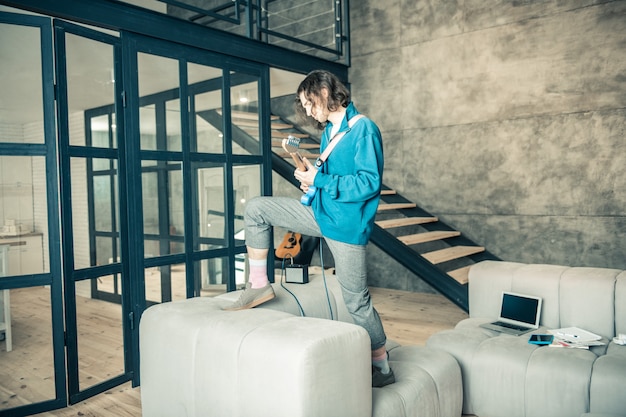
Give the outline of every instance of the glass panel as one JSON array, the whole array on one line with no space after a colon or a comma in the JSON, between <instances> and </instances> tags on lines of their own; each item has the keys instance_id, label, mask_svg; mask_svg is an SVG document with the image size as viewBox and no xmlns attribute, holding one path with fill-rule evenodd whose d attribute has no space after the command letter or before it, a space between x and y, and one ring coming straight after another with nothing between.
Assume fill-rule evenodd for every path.
<instances>
[{"instance_id":1,"label":"glass panel","mask_svg":"<svg viewBox=\"0 0 626 417\"><path fill-rule=\"evenodd\" d=\"M115 132L116 132L115 115L114 113L112 114L107 114L90 118L91 134L91 146L107 148L108 147L114 148L117 146Z\"/></svg>"},{"instance_id":2,"label":"glass panel","mask_svg":"<svg viewBox=\"0 0 626 417\"><path fill-rule=\"evenodd\" d=\"M182 170L168 171L169 179L168 183L170 192L168 194L169 220L169 253L184 253L184 207ZM180 167L181 163L175 164L170 164L170 166L174 165Z\"/></svg>"},{"instance_id":3,"label":"glass panel","mask_svg":"<svg viewBox=\"0 0 626 417\"><path fill-rule=\"evenodd\" d=\"M243 217L246 204L252 197L261 195L261 185L259 180L262 175L262 169L260 165L241 165L233 167L234 201L235 215L234 230L236 237L238 233L243 231L244 227Z\"/></svg>"},{"instance_id":4,"label":"glass panel","mask_svg":"<svg viewBox=\"0 0 626 417\"><path fill-rule=\"evenodd\" d=\"M196 176L197 188L195 192L193 207L197 207L198 211L196 219L198 219L197 229L194 234L195 238L194 245L194 250L205 250L227 246L226 235L226 215L225 198L224 175L224 165L215 163L195 163L194 170Z\"/></svg>"},{"instance_id":5,"label":"glass panel","mask_svg":"<svg viewBox=\"0 0 626 417\"><path fill-rule=\"evenodd\" d=\"M44 143L43 124L43 99L41 79L41 53L39 28L0 24L0 73L3 79L3 89L0 95L0 141L15 143ZM29 73L30 68L35 73Z\"/></svg>"},{"instance_id":6,"label":"glass panel","mask_svg":"<svg viewBox=\"0 0 626 417\"><path fill-rule=\"evenodd\" d=\"M0 218L2 222L0 229L0 244L9 245L8 256L8 275L19 275L49 272L49 263L43 251L48 249L47 240L47 208L45 168L45 161L43 157L14 156L0 156Z\"/></svg>"},{"instance_id":7,"label":"glass panel","mask_svg":"<svg viewBox=\"0 0 626 417\"><path fill-rule=\"evenodd\" d=\"M141 148L145 150L157 150L156 137L156 111L154 105L146 105L139 108L140 116L140 126L141 130L140 135Z\"/></svg>"},{"instance_id":8,"label":"glass panel","mask_svg":"<svg viewBox=\"0 0 626 417\"><path fill-rule=\"evenodd\" d=\"M159 228L158 209L158 176L156 170L142 173L143 214L144 226L144 234L149 235L158 235ZM153 254L154 255L159 254L157 253Z\"/></svg>"},{"instance_id":9,"label":"glass panel","mask_svg":"<svg viewBox=\"0 0 626 417\"><path fill-rule=\"evenodd\" d=\"M117 303L92 298L86 289L87 285L95 286L100 278L96 278L92 284L88 280L77 283L76 298L78 349L80 359L79 366L79 386L82 390L107 380L114 376L124 374L124 354L122 316L122 306Z\"/></svg>"},{"instance_id":10,"label":"glass panel","mask_svg":"<svg viewBox=\"0 0 626 417\"><path fill-rule=\"evenodd\" d=\"M113 195L111 185L111 180L116 178L103 175L93 176L94 206L95 228L98 231L112 231L114 221L111 206Z\"/></svg>"},{"instance_id":11,"label":"glass panel","mask_svg":"<svg viewBox=\"0 0 626 417\"><path fill-rule=\"evenodd\" d=\"M103 276L98 278L95 282L97 291L99 292L103 292L108 294L121 295L122 291L121 274L113 274L115 275ZM81 283L77 283L78 286ZM96 298L101 298L100 296Z\"/></svg>"},{"instance_id":12,"label":"glass panel","mask_svg":"<svg viewBox=\"0 0 626 417\"><path fill-rule=\"evenodd\" d=\"M240 75L236 73L231 73L231 107L233 151L234 154L251 154L258 155L261 153L260 140L260 132L258 108L258 81L248 82L242 80L247 80L254 77L244 75Z\"/></svg>"},{"instance_id":13,"label":"glass panel","mask_svg":"<svg viewBox=\"0 0 626 417\"><path fill-rule=\"evenodd\" d=\"M76 269L86 268L91 266L104 265L113 262L114 257L119 261L120 252L118 244L118 218L119 206L117 183L117 161L113 159L99 158L71 158L72 200L72 217L75 265ZM88 194L88 184L91 180L91 195ZM90 220L88 207L91 207L93 216Z\"/></svg>"},{"instance_id":14,"label":"glass panel","mask_svg":"<svg viewBox=\"0 0 626 417\"><path fill-rule=\"evenodd\" d=\"M207 117L210 117L210 111L197 111L195 117L196 147L192 151L207 153L212 153L219 154L224 152L224 136L221 124L215 125L207 121ZM195 98L202 100L204 95L213 95L213 93L206 93ZM221 123L221 116L217 118ZM216 114L214 109L212 114Z\"/></svg>"},{"instance_id":15,"label":"glass panel","mask_svg":"<svg viewBox=\"0 0 626 417\"><path fill-rule=\"evenodd\" d=\"M150 150L181 151L180 130L179 75L179 64L177 60L143 53L138 53L139 93L141 106L140 115L141 149Z\"/></svg>"},{"instance_id":16,"label":"glass panel","mask_svg":"<svg viewBox=\"0 0 626 417\"><path fill-rule=\"evenodd\" d=\"M96 265L103 265L120 262L121 252L120 254L119 246L115 246L115 257L113 253L114 251L114 246L113 242L117 242L117 239L113 239L110 237L96 236L95 240L96 248Z\"/></svg>"},{"instance_id":17,"label":"glass panel","mask_svg":"<svg viewBox=\"0 0 626 417\"><path fill-rule=\"evenodd\" d=\"M223 81L221 69L190 63L188 66L188 74L191 105L191 111L195 113L195 129L190 130L195 133L195 140L192 140L191 149L193 151L208 153L215 153L219 154L224 152L223 131L223 126L221 109L222 103L222 85Z\"/></svg>"},{"instance_id":18,"label":"glass panel","mask_svg":"<svg viewBox=\"0 0 626 417\"><path fill-rule=\"evenodd\" d=\"M113 46L75 35L66 34L66 56L68 87L67 86L68 98L69 128L70 141L72 145L83 146L87 145L86 140L84 118L84 110L106 106L111 107L115 97L115 84L113 64ZM106 116L106 120L98 118L96 128L108 135L113 129L114 122ZM106 140L99 138L92 141L92 146L109 147L114 147L117 143L110 141L107 135Z\"/></svg>"},{"instance_id":19,"label":"glass panel","mask_svg":"<svg viewBox=\"0 0 626 417\"><path fill-rule=\"evenodd\" d=\"M181 162L155 161L145 168L142 177L145 245L145 257L154 257L184 251L184 218L183 207L184 203L183 194Z\"/></svg>"},{"instance_id":20,"label":"glass panel","mask_svg":"<svg viewBox=\"0 0 626 417\"><path fill-rule=\"evenodd\" d=\"M121 252L119 240L119 204L118 187L117 160L96 159L93 160L94 166L107 164L109 169L97 172L94 172L93 183L93 201L96 241L95 264L100 265L115 262L119 262L121 257ZM96 162L103 162L102 164Z\"/></svg>"},{"instance_id":21,"label":"glass panel","mask_svg":"<svg viewBox=\"0 0 626 417\"><path fill-rule=\"evenodd\" d=\"M181 118L180 109L180 100L176 99L177 100L170 100L166 102L166 116L165 120L166 124L166 129L167 141L166 150L175 151L181 151L182 147L181 136L181 127L180 122Z\"/></svg>"},{"instance_id":22,"label":"glass panel","mask_svg":"<svg viewBox=\"0 0 626 417\"><path fill-rule=\"evenodd\" d=\"M200 296L214 296L225 293L228 290L226 285L230 271L228 258L224 257L203 260L196 262L196 276L200 276ZM245 254L240 254L235 256L235 279L238 287L245 283L245 273L246 269Z\"/></svg>"},{"instance_id":23,"label":"glass panel","mask_svg":"<svg viewBox=\"0 0 626 417\"><path fill-rule=\"evenodd\" d=\"M184 264L175 264L148 268L145 271L145 285L146 299L148 302L159 303L186 299L186 277Z\"/></svg>"},{"instance_id":24,"label":"glass panel","mask_svg":"<svg viewBox=\"0 0 626 417\"><path fill-rule=\"evenodd\" d=\"M5 331L4 341L0 341L0 379L1 383L0 396L0 414L4 410L22 405L50 400L55 398L55 380L53 358L50 289L43 286L24 288L0 291L0 321L5 321L5 305L10 313L10 332ZM7 346L10 341L12 350L7 351Z\"/></svg>"}]
</instances>

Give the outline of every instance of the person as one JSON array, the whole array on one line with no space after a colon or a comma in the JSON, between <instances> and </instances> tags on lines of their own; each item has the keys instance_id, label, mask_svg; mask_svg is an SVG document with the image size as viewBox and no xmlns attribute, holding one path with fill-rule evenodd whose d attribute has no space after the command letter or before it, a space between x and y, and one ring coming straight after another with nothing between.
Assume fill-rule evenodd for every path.
<instances>
[{"instance_id":1,"label":"person","mask_svg":"<svg viewBox=\"0 0 626 417\"><path fill-rule=\"evenodd\" d=\"M379 316L373 305L367 284L366 261L366 247L372 231L380 196L384 163L381 133L375 123L364 117L357 118L353 126L349 128L349 121L359 113L350 98L350 92L333 73L317 69L308 74L298 87L295 106L297 114L322 130L320 150L322 154L338 133L345 132L324 163L318 167L304 157L306 171L296 169L294 175L301 184L300 189L306 194L312 186L315 191L309 206L294 198L273 196L255 197L249 201L244 214L245 234L249 265L249 280L237 301L225 310L237 310L251 308L273 299L275 295L267 276L267 261L272 235L272 226L279 226L305 235L323 237L331 251L335 262L335 272L346 305L355 323L365 328L370 335L372 354L372 386L381 387L395 382L395 376L389 365L385 344L386 336Z\"/></svg>"}]
</instances>

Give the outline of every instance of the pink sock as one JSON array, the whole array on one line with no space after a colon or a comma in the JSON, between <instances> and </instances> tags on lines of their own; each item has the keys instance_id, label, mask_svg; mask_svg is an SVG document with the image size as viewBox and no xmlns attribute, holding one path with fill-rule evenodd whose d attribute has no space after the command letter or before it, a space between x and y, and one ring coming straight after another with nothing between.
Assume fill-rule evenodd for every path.
<instances>
[{"instance_id":1,"label":"pink sock","mask_svg":"<svg viewBox=\"0 0 626 417\"><path fill-rule=\"evenodd\" d=\"M269 281L267 275L267 260L259 260L249 259L249 281L251 284L251 288L256 289L261 288L267 285Z\"/></svg>"}]
</instances>

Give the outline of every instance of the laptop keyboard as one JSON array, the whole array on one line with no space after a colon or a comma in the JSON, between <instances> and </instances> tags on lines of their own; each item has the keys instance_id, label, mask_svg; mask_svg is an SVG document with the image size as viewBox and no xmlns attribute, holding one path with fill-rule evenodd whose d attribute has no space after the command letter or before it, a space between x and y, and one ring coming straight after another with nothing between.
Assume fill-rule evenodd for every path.
<instances>
[{"instance_id":1,"label":"laptop keyboard","mask_svg":"<svg viewBox=\"0 0 626 417\"><path fill-rule=\"evenodd\" d=\"M515 325L508 323L500 321L498 321L493 324L495 324L504 327L516 330L526 330L529 328L527 327Z\"/></svg>"}]
</instances>

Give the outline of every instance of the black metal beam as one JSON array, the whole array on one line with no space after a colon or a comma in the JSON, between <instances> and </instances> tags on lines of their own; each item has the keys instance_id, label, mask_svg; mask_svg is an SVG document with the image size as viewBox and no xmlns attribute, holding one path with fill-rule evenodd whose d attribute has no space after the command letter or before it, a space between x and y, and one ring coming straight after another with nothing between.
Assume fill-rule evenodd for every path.
<instances>
[{"instance_id":1,"label":"black metal beam","mask_svg":"<svg viewBox=\"0 0 626 417\"><path fill-rule=\"evenodd\" d=\"M439 270L429 262L403 243L383 229L379 226L375 226L370 241L405 267L414 273L465 311L469 311L467 286L461 285L444 272Z\"/></svg>"},{"instance_id":2,"label":"black metal beam","mask_svg":"<svg viewBox=\"0 0 626 417\"><path fill-rule=\"evenodd\" d=\"M305 74L314 69L324 69L334 73L344 81L348 81L348 65L323 59L289 50L278 46L267 44L223 31L205 27L147 9L120 2L105 0L14 0L10 1L2 0L0 3L34 12L117 31L127 31L151 37L170 41L246 60L268 65L272 67Z\"/></svg>"}]
</instances>

